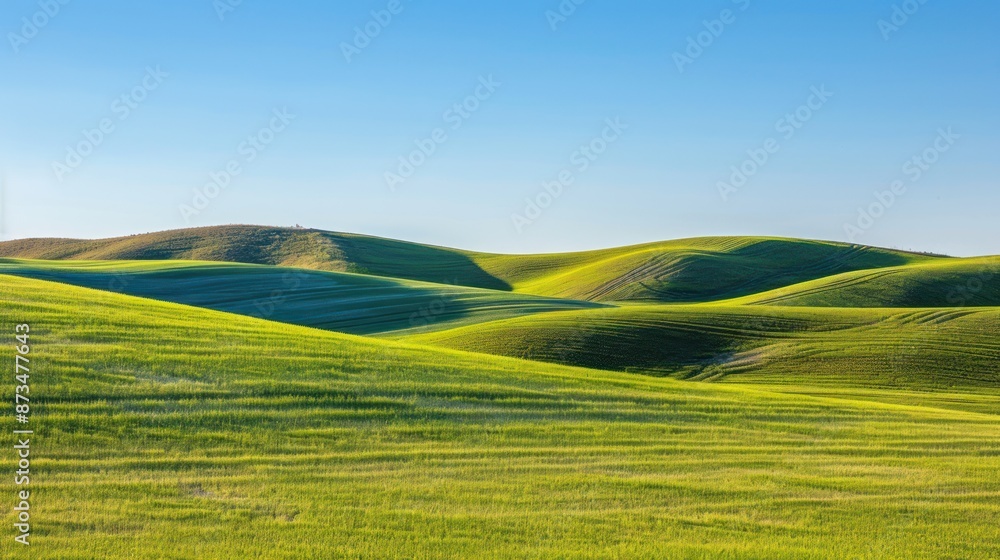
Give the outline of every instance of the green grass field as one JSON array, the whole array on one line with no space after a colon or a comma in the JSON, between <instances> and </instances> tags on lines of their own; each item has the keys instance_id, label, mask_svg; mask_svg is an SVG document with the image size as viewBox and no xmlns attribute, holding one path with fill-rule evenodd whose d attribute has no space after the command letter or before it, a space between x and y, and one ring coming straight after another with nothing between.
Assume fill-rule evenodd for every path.
<instances>
[{"instance_id":1,"label":"green grass field","mask_svg":"<svg viewBox=\"0 0 1000 560\"><path fill-rule=\"evenodd\" d=\"M34 420L37 424L35 558L157 558L167 555L198 558L453 557L674 557L819 558L826 557L968 558L1000 555L1000 419L994 414L876 402L861 394L791 395L750 387L687 382L557 366L378 341L10 276L0 286L7 321L32 321ZM12 495L14 485L6 476L1 490ZM10 555L13 540L1 545Z\"/></svg>"},{"instance_id":2,"label":"green grass field","mask_svg":"<svg viewBox=\"0 0 1000 560\"><path fill-rule=\"evenodd\" d=\"M1000 318L998 258L958 259L820 242L756 238L705 238L565 255L489 255L330 232L236 226L97 241L31 240L0 244L0 326L10 332L7 363L14 369L14 324L31 324L32 558L932 558L1000 558ZM27 556L13 541L14 512L4 509L0 558ZM0 491L9 503L16 496L13 476L3 476ZM0 393L13 404L15 382L8 378ZM8 432L22 426L8 413L3 421ZM13 449L3 461L13 475Z\"/></svg>"},{"instance_id":3,"label":"green grass field","mask_svg":"<svg viewBox=\"0 0 1000 560\"><path fill-rule=\"evenodd\" d=\"M355 334L416 333L555 310L599 308L601 304L437 283L430 283L357 274L320 271L284 267L190 261L43 261L0 259L0 274L12 274L219 310L289 323Z\"/></svg>"},{"instance_id":4,"label":"green grass field","mask_svg":"<svg viewBox=\"0 0 1000 560\"><path fill-rule=\"evenodd\" d=\"M712 381L907 388L1000 387L996 366L1000 361L1000 308L861 309L735 306L642 306L567 312L502 320L410 337L413 342L572 365Z\"/></svg>"},{"instance_id":5,"label":"green grass field","mask_svg":"<svg viewBox=\"0 0 1000 560\"><path fill-rule=\"evenodd\" d=\"M729 304L760 304L786 306L845 307L858 308L883 307L903 307L916 308L939 307L1000 306L1000 257L950 259L918 264L845 273L781 288L733 300Z\"/></svg>"},{"instance_id":6,"label":"green grass field","mask_svg":"<svg viewBox=\"0 0 1000 560\"><path fill-rule=\"evenodd\" d=\"M203 260L312 268L439 283L450 282L458 285L565 298L600 301L699 302L748 295L842 272L947 260L939 257L839 243L763 237L721 237L689 239L574 253L533 255L503 255L472 252L360 235L301 229L246 226L222 226L162 232L105 240L33 239L0 243L0 257L59 260Z\"/></svg>"}]
</instances>

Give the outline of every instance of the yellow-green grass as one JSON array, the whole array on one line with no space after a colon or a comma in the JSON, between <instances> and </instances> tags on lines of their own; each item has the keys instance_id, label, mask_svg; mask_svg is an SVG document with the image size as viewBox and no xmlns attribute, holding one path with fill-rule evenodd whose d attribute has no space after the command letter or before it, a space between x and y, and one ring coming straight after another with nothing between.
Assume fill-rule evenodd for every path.
<instances>
[{"instance_id":1,"label":"yellow-green grass","mask_svg":"<svg viewBox=\"0 0 1000 560\"><path fill-rule=\"evenodd\" d=\"M528 362L362 338L32 279L0 275L0 324L12 334L7 363L13 365L13 324L28 321L32 327L32 558L541 558L992 558L1000 555L1000 416L907 404L906 392L893 393L899 404L875 403L856 393L786 394L737 385L702 384ZM0 557L25 555L14 542L10 508L1 517L9 535L0 540ZM0 477L0 492L12 503L13 477ZM1 398L13 403L13 379L0 385ZM2 420L8 435L14 426L11 413Z\"/></svg>"},{"instance_id":2,"label":"yellow-green grass","mask_svg":"<svg viewBox=\"0 0 1000 560\"><path fill-rule=\"evenodd\" d=\"M355 334L367 334L424 332L474 323L549 311L601 307L594 303L450 285L354 274L270 266L190 261L45 261L0 258L0 272L214 309L296 324Z\"/></svg>"},{"instance_id":3,"label":"yellow-green grass","mask_svg":"<svg viewBox=\"0 0 1000 560\"><path fill-rule=\"evenodd\" d=\"M715 381L907 388L1000 387L1000 376L995 365L1000 362L1000 308L870 309L700 305L639 305L617 308L562 312L503 320L408 337L413 342L563 364Z\"/></svg>"},{"instance_id":4,"label":"yellow-green grass","mask_svg":"<svg viewBox=\"0 0 1000 560\"><path fill-rule=\"evenodd\" d=\"M54 239L25 239L0 243L0 257L8 257L49 260L191 260L233 262L297 267L375 275L431 282L457 281L460 285L509 291L510 286L504 281L485 272L472 261L469 253L459 250L362 235L308 229L237 225L174 230L98 240Z\"/></svg>"},{"instance_id":5,"label":"yellow-green grass","mask_svg":"<svg viewBox=\"0 0 1000 560\"><path fill-rule=\"evenodd\" d=\"M598 301L698 302L738 297L843 272L940 260L932 256L839 243L765 237L706 237L574 253L531 255L504 255L473 252L360 235L303 229L250 226L222 226L171 231L102 240L32 239L0 243L0 256L37 259L132 260L202 260L290 266L349 272L440 283L447 280L464 286L516 291L538 295Z\"/></svg>"},{"instance_id":6,"label":"yellow-green grass","mask_svg":"<svg viewBox=\"0 0 1000 560\"><path fill-rule=\"evenodd\" d=\"M903 266L843 273L723 302L727 305L740 304L796 306L871 307L935 307L1000 306L1000 256L961 259L946 259Z\"/></svg>"},{"instance_id":7,"label":"yellow-green grass","mask_svg":"<svg viewBox=\"0 0 1000 560\"><path fill-rule=\"evenodd\" d=\"M552 296L601 301L690 302L710 301L763 291L845 271L941 260L930 256L829 242L759 237L710 237L678 240L587 252L544 255L478 255L473 258L486 271L509 282L516 290Z\"/></svg>"},{"instance_id":8,"label":"yellow-green grass","mask_svg":"<svg viewBox=\"0 0 1000 560\"><path fill-rule=\"evenodd\" d=\"M592 303L371 276L267 266L176 261L40 261L0 259L0 271L355 334L376 334L445 347L571 365L670 376L691 380L909 388L1000 387L994 365L1000 357L998 308L886 309L846 309L737 305L750 299L705 305L633 305L582 310ZM967 280L997 262L994 258L977 259L949 259L944 262L890 269L889 277L920 278L906 294L927 303L943 282ZM906 297L880 283L866 292L889 293L883 299L907 303ZM987 298L992 285L986 281L975 295Z\"/></svg>"}]
</instances>

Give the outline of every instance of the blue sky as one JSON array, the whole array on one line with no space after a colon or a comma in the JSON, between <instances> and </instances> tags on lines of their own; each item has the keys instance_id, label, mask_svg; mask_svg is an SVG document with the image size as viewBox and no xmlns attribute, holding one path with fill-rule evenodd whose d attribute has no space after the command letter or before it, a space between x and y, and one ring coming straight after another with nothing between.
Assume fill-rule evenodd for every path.
<instances>
[{"instance_id":1,"label":"blue sky","mask_svg":"<svg viewBox=\"0 0 1000 560\"><path fill-rule=\"evenodd\" d=\"M262 0L181 0L173 2L7 0L1 9L0 172L3 176L2 238L42 236L101 237L222 223L293 224L491 251L528 252L574 250L688 236L746 234L819 238L966 255L999 253L1000 99L1000 5L993 1L896 0L813 2L794 0L632 1L582 0L410 0L266 2Z\"/></svg>"}]
</instances>

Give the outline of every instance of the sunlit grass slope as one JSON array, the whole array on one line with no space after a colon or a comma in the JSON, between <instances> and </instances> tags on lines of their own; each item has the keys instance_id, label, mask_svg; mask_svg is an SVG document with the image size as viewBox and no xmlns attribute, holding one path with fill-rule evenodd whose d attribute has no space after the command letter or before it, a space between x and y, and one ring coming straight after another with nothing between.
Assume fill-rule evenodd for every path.
<instances>
[{"instance_id":1,"label":"sunlit grass slope","mask_svg":"<svg viewBox=\"0 0 1000 560\"><path fill-rule=\"evenodd\" d=\"M705 306L640 305L620 308L552 313L542 316L510 319L411 337L410 341L556 363L675 376L687 379L779 383L930 388L951 387L1000 387L1000 375L996 366L1000 361L1000 308L987 308L899 310L742 306Z\"/></svg>"},{"instance_id":2,"label":"sunlit grass slope","mask_svg":"<svg viewBox=\"0 0 1000 560\"><path fill-rule=\"evenodd\" d=\"M906 393L893 393L902 403L885 406L831 390L819 397L777 394L742 386L688 383L401 345L31 279L0 275L0 325L13 334L13 324L26 321L32 325L32 559L203 558L767 558L990 558L1000 556L1000 416L906 405ZM23 553L10 537L0 540L0 558ZM13 477L0 478L0 493L14 496ZM13 402L13 382L0 385L3 400ZM0 520L9 529L14 519L6 507ZM4 414L2 424L9 435L14 415Z\"/></svg>"},{"instance_id":3,"label":"sunlit grass slope","mask_svg":"<svg viewBox=\"0 0 1000 560\"><path fill-rule=\"evenodd\" d=\"M962 259L948 259L904 266L845 273L745 297L726 302L728 304L758 304L792 306L875 307L913 307L1000 306L1000 256Z\"/></svg>"},{"instance_id":4,"label":"sunlit grass slope","mask_svg":"<svg viewBox=\"0 0 1000 560\"><path fill-rule=\"evenodd\" d=\"M360 235L302 229L249 226L223 226L170 231L104 240L33 239L0 243L0 256L39 259L137 260L204 260L304 267L501 290L510 290L539 295L600 301L698 302L742 296L843 272L940 260L936 257L839 243L763 237L715 237L688 239L576 253L533 255L504 255L479 253Z\"/></svg>"},{"instance_id":5,"label":"sunlit grass slope","mask_svg":"<svg viewBox=\"0 0 1000 560\"><path fill-rule=\"evenodd\" d=\"M0 243L0 257L59 260L68 259L101 260L201 260L298 267L376 275L440 283L452 282L460 285L505 290L510 288L507 283L490 275L473 263L467 253L458 250L367 236L307 229L233 225L175 230L99 240L47 239L27 239Z\"/></svg>"},{"instance_id":6,"label":"sunlit grass slope","mask_svg":"<svg viewBox=\"0 0 1000 560\"><path fill-rule=\"evenodd\" d=\"M474 258L490 274L504 279L519 291L562 297L602 301L691 302L716 300L754 293L846 271L940 260L936 257L829 242L757 237L711 237L680 240L586 252L551 255L487 255Z\"/></svg>"},{"instance_id":7,"label":"sunlit grass slope","mask_svg":"<svg viewBox=\"0 0 1000 560\"><path fill-rule=\"evenodd\" d=\"M363 275L269 266L189 261L45 261L0 259L0 272L214 309L296 324L356 334L376 334L399 331L419 332L548 311L599 307L599 304L442 284L435 284Z\"/></svg>"}]
</instances>

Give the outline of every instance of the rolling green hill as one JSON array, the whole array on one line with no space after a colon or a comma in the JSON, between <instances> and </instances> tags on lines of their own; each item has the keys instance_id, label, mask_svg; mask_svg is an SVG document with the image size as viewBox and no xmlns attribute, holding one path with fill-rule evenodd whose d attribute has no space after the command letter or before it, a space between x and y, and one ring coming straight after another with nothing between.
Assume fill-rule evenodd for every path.
<instances>
[{"instance_id":1,"label":"rolling green hill","mask_svg":"<svg viewBox=\"0 0 1000 560\"><path fill-rule=\"evenodd\" d=\"M801 394L783 394L753 386L695 383L508 359L363 338L0 273L0 323L12 336L14 323L30 322L32 427L33 558L267 558L561 557L817 559L830 557L987 558L1000 555L1000 398L989 391L950 392L946 399L992 413L928 406L908 392L800 387ZM823 331L818 319L794 315L808 334ZM10 536L0 540L0 557L14 557L16 544ZM14 497L13 477L1 478L0 493ZM13 403L13 381L0 385L3 399ZM857 321L847 316L828 328L846 330ZM910 322L959 323L915 315ZM14 517L8 507L0 519L10 530ZM717 333L734 326L731 318L718 320ZM9 434L15 418L7 413L2 421ZM759 330L778 333L785 327L762 325Z\"/></svg>"},{"instance_id":2,"label":"rolling green hill","mask_svg":"<svg viewBox=\"0 0 1000 560\"><path fill-rule=\"evenodd\" d=\"M412 342L578 366L664 375L696 380L848 386L925 388L958 387L1000 387L1000 376L995 367L1000 361L1000 308L903 310L701 305L691 306L641 305L620 308L564 312L502 320L410 337Z\"/></svg>"},{"instance_id":3,"label":"rolling green hill","mask_svg":"<svg viewBox=\"0 0 1000 560\"><path fill-rule=\"evenodd\" d=\"M171 231L103 240L32 239L0 243L0 257L38 259L129 260L200 260L288 266L338 271L500 290L513 290L527 294L595 301L696 302L733 298L850 271L937 261L937 257L838 243L762 237L718 237L689 239L574 253L531 255L502 255L471 252L359 235L302 229L249 226L224 226Z\"/></svg>"},{"instance_id":4,"label":"rolling green hill","mask_svg":"<svg viewBox=\"0 0 1000 560\"><path fill-rule=\"evenodd\" d=\"M483 271L463 251L367 236L305 229L234 225L175 230L102 240L30 239L0 243L0 257L52 260L78 259L83 260L196 260L285 266L367 274L439 283L452 282L465 286L503 290L510 289L507 284Z\"/></svg>"},{"instance_id":5,"label":"rolling green hill","mask_svg":"<svg viewBox=\"0 0 1000 560\"><path fill-rule=\"evenodd\" d=\"M99 241L30 240L0 244L0 254L59 257L61 261L0 260L0 273L16 274L348 333L389 336L418 343L569 365L712 381L906 388L993 387L999 384L991 366L998 358L996 306L1000 300L1000 257L955 259L817 241L744 237L699 238L577 253L530 255L491 255L356 235L299 229L231 226L166 232ZM260 265L186 261L191 258L265 263ZM137 260L84 261L94 257ZM436 284L413 278L436 278Z\"/></svg>"},{"instance_id":6,"label":"rolling green hill","mask_svg":"<svg viewBox=\"0 0 1000 560\"><path fill-rule=\"evenodd\" d=\"M847 271L941 260L936 257L828 242L756 237L712 237L680 240L587 252L546 255L478 256L474 259L489 273L510 283L516 290L545 295L597 301L684 302L701 302L719 300L758 292Z\"/></svg>"},{"instance_id":7,"label":"rolling green hill","mask_svg":"<svg viewBox=\"0 0 1000 560\"><path fill-rule=\"evenodd\" d=\"M189 261L45 261L0 259L0 273L11 274L248 315L283 322L356 334L376 334L392 332L420 332L549 311L601 307L593 303L449 285L353 274L269 266Z\"/></svg>"},{"instance_id":8,"label":"rolling green hill","mask_svg":"<svg viewBox=\"0 0 1000 560\"><path fill-rule=\"evenodd\" d=\"M732 300L725 304L756 304L790 306L820 306L865 308L876 307L933 307L1000 306L1000 256L963 259L952 259L895 267L844 273Z\"/></svg>"}]
</instances>

